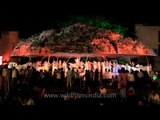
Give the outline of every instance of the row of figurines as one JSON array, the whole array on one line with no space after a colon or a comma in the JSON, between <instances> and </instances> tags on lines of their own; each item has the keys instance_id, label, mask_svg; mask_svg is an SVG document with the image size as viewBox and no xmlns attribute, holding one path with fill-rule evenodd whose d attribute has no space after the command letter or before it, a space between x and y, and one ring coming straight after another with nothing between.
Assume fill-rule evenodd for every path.
<instances>
[{"instance_id":1,"label":"row of figurines","mask_svg":"<svg viewBox=\"0 0 160 120\"><path fill-rule=\"evenodd\" d=\"M84 62L77 58L74 63L71 63L67 61L62 61L64 62L60 61L62 60L54 61L51 63L47 61L46 60L43 64L41 61L37 61L36 63L29 62L25 64L21 65L14 66L19 70L22 68L24 69L28 67L26 66L31 66L35 68L38 71L42 70L49 71L51 68L53 75L55 70L62 69L65 73L69 70L67 69L74 69L75 71L84 72L87 70L95 72L96 69L103 74L110 72L116 74L118 74L118 71L123 67L126 69L124 70L128 70L129 74L132 70L135 71L141 71L139 70L147 71L149 74L152 70L152 66L150 65L145 66L137 64L138 65L134 65L134 63L130 64L126 63L125 65L117 63L118 62L114 62L108 61L100 62L92 61L94 62L88 61Z\"/></svg>"}]
</instances>

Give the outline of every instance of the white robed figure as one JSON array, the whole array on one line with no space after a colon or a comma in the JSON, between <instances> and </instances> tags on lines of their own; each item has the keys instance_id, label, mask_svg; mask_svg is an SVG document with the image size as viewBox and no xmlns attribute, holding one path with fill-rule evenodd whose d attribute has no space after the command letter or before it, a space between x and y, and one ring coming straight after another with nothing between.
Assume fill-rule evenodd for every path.
<instances>
[{"instance_id":1,"label":"white robed figure","mask_svg":"<svg viewBox=\"0 0 160 120\"><path fill-rule=\"evenodd\" d=\"M75 60L75 64L77 69L80 67L81 63L80 62L80 58L76 58Z\"/></svg>"},{"instance_id":2,"label":"white robed figure","mask_svg":"<svg viewBox=\"0 0 160 120\"><path fill-rule=\"evenodd\" d=\"M98 70L98 63L95 61L93 61L93 66L94 72L97 68Z\"/></svg>"},{"instance_id":3,"label":"white robed figure","mask_svg":"<svg viewBox=\"0 0 160 120\"><path fill-rule=\"evenodd\" d=\"M43 66L44 70L49 71L50 65L50 63L46 61L43 63Z\"/></svg>"},{"instance_id":4,"label":"white robed figure","mask_svg":"<svg viewBox=\"0 0 160 120\"><path fill-rule=\"evenodd\" d=\"M56 61L53 61L52 64L52 76L54 73L55 69L58 69L56 63Z\"/></svg>"},{"instance_id":5,"label":"white robed figure","mask_svg":"<svg viewBox=\"0 0 160 120\"><path fill-rule=\"evenodd\" d=\"M62 61L60 59L58 63L58 68L61 69L62 67Z\"/></svg>"},{"instance_id":6,"label":"white robed figure","mask_svg":"<svg viewBox=\"0 0 160 120\"><path fill-rule=\"evenodd\" d=\"M67 64L65 61L62 63L62 67L64 71L65 75L65 77L67 77L67 73L68 69Z\"/></svg>"}]
</instances>

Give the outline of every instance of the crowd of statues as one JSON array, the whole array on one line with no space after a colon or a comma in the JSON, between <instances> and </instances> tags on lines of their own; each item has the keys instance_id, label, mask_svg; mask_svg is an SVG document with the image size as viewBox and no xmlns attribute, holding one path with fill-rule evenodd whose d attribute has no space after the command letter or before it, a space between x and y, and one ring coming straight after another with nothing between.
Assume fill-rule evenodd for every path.
<instances>
[{"instance_id":1,"label":"crowd of statues","mask_svg":"<svg viewBox=\"0 0 160 120\"><path fill-rule=\"evenodd\" d=\"M122 69L120 68L125 68L129 73L133 70L134 71L141 71L139 70L147 71L147 72L149 75L152 70L152 68L151 64L149 64L145 66L138 64L134 64L134 62L123 64L117 63L119 62L109 61L105 60L101 62L99 61L91 61L87 60L85 61L81 61L80 58L76 58L74 61L74 62L63 61L61 60L54 61L51 63L47 61L46 61L42 63L41 61L33 62L27 62L29 63L19 65L15 64L16 65L12 64L10 67L10 69L13 65L19 72L21 68L22 69L26 69L27 67L28 66L33 67L38 71L42 70L43 71L47 71L51 70L52 71L52 75L54 74L55 70L62 69L64 71L65 75L65 77L67 77L67 73L68 69L72 69L77 72L78 71L80 75L81 76L85 75L86 70L94 72L97 68L98 72L102 74L103 79L105 79L107 73L112 73L112 75L113 77L117 75L118 75L118 70Z\"/></svg>"}]
</instances>

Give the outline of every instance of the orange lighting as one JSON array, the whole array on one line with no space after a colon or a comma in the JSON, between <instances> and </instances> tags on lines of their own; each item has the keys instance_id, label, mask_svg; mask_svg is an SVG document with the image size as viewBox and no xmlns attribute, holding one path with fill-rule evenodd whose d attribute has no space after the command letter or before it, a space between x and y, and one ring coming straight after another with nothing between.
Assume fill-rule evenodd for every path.
<instances>
[{"instance_id":1,"label":"orange lighting","mask_svg":"<svg viewBox=\"0 0 160 120\"><path fill-rule=\"evenodd\" d=\"M10 55L8 54L3 54L3 63L4 61L7 62L10 60Z\"/></svg>"}]
</instances>

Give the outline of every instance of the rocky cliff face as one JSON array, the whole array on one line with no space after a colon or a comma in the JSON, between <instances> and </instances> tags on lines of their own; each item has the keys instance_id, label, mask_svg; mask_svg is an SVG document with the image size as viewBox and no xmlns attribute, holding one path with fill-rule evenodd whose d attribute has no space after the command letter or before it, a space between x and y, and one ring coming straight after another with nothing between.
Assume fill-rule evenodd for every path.
<instances>
[{"instance_id":1,"label":"rocky cliff face","mask_svg":"<svg viewBox=\"0 0 160 120\"><path fill-rule=\"evenodd\" d=\"M33 55L42 56L51 54L53 55L56 53L65 53L70 54L68 53L74 54L72 53L83 54L121 54L142 55L155 55L154 52L146 47L141 43L139 43L131 38L121 38L123 37L119 33L115 33L110 30L105 29L86 26L85 24L84 24L79 23L72 25L59 31L53 30L55 29L44 31L38 35L33 36L30 38L17 44L12 53L11 56L26 56Z\"/></svg>"}]
</instances>

